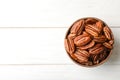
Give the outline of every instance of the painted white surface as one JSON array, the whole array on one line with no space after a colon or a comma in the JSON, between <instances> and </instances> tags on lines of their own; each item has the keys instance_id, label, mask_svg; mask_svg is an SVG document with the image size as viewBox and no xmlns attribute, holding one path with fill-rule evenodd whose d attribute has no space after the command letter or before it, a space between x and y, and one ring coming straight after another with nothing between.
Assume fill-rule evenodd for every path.
<instances>
[{"instance_id":1,"label":"painted white surface","mask_svg":"<svg viewBox=\"0 0 120 80\"><path fill-rule=\"evenodd\" d=\"M111 26L119 26L120 24L119 20L120 18L120 1L118 0L101 0L103 1L99 0L0 0L0 27L65 27L70 26L73 22L82 17L92 16L97 17L103 20Z\"/></svg>"},{"instance_id":2,"label":"painted white surface","mask_svg":"<svg viewBox=\"0 0 120 80\"><path fill-rule=\"evenodd\" d=\"M105 79L110 80L119 79L120 70L119 68L120 66L116 65L109 65L111 66L107 65L103 66L104 65L94 68L84 68L77 65L28 65L30 66L26 65L20 65L18 66L0 66L0 79L3 80L79 80L77 79L82 80L91 80L89 79L96 80L103 80Z\"/></svg>"},{"instance_id":3,"label":"painted white surface","mask_svg":"<svg viewBox=\"0 0 120 80\"><path fill-rule=\"evenodd\" d=\"M120 53L119 55L120 49L120 32L120 19L120 11L119 9L120 5L120 1L118 0L63 0L0 0L0 80L79 80L91 80L89 79L96 80L105 80L103 79L110 80L119 79L120 71ZM85 68L75 64L70 59L66 53L64 49L64 38L66 31L71 24L78 19L82 17L86 17L89 16L97 17L105 21L111 27L113 32L115 36L115 46L113 52L113 53L108 61L104 64L98 67L94 68Z\"/></svg>"}]
</instances>

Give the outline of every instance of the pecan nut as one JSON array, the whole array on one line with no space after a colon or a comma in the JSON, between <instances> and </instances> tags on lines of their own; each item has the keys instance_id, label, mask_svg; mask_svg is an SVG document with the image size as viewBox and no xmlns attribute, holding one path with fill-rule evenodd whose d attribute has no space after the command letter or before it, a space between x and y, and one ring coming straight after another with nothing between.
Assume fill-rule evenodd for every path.
<instances>
[{"instance_id":1,"label":"pecan nut","mask_svg":"<svg viewBox=\"0 0 120 80\"><path fill-rule=\"evenodd\" d=\"M66 51L72 54L74 51L75 50L73 41L70 37L69 39L65 39L65 45Z\"/></svg>"},{"instance_id":2,"label":"pecan nut","mask_svg":"<svg viewBox=\"0 0 120 80\"><path fill-rule=\"evenodd\" d=\"M100 62L98 58L100 57L97 55L92 55L91 58L93 62L93 64L98 64Z\"/></svg>"},{"instance_id":3,"label":"pecan nut","mask_svg":"<svg viewBox=\"0 0 120 80\"><path fill-rule=\"evenodd\" d=\"M95 42L99 42L102 43L106 41L106 37L103 35L97 37L94 37L93 41L94 40Z\"/></svg>"},{"instance_id":4,"label":"pecan nut","mask_svg":"<svg viewBox=\"0 0 120 80\"><path fill-rule=\"evenodd\" d=\"M99 31L98 33L97 30L92 27L93 26L88 25L86 26L85 27L85 31L95 37L99 35Z\"/></svg>"},{"instance_id":5,"label":"pecan nut","mask_svg":"<svg viewBox=\"0 0 120 80\"><path fill-rule=\"evenodd\" d=\"M90 29L98 33L100 33L100 30L102 30L97 27L99 26L94 25L87 25L86 28Z\"/></svg>"},{"instance_id":6,"label":"pecan nut","mask_svg":"<svg viewBox=\"0 0 120 80\"><path fill-rule=\"evenodd\" d=\"M85 36L90 36L85 30L82 35Z\"/></svg>"},{"instance_id":7,"label":"pecan nut","mask_svg":"<svg viewBox=\"0 0 120 80\"><path fill-rule=\"evenodd\" d=\"M76 51L73 55L76 57L79 62L84 63L82 62L87 62L88 60L88 58L83 56L78 52Z\"/></svg>"},{"instance_id":8,"label":"pecan nut","mask_svg":"<svg viewBox=\"0 0 120 80\"><path fill-rule=\"evenodd\" d=\"M97 21L99 22L96 22L96 27L98 28L99 32L100 34L103 28L103 23L101 21Z\"/></svg>"},{"instance_id":9,"label":"pecan nut","mask_svg":"<svg viewBox=\"0 0 120 80\"><path fill-rule=\"evenodd\" d=\"M81 20L79 21L74 24L73 25L70 32L73 34L77 34L80 35L81 34L83 29L84 29L84 20Z\"/></svg>"},{"instance_id":10,"label":"pecan nut","mask_svg":"<svg viewBox=\"0 0 120 80\"><path fill-rule=\"evenodd\" d=\"M104 53L99 54L99 58L97 58L101 61L104 60L107 56L108 55L106 51L102 52Z\"/></svg>"},{"instance_id":11,"label":"pecan nut","mask_svg":"<svg viewBox=\"0 0 120 80\"><path fill-rule=\"evenodd\" d=\"M87 23L85 24L93 24L97 22L97 20L92 18L88 18L85 22Z\"/></svg>"},{"instance_id":12,"label":"pecan nut","mask_svg":"<svg viewBox=\"0 0 120 80\"><path fill-rule=\"evenodd\" d=\"M110 43L106 42L102 44L104 45L104 46L109 49L112 49L113 47Z\"/></svg>"},{"instance_id":13,"label":"pecan nut","mask_svg":"<svg viewBox=\"0 0 120 80\"><path fill-rule=\"evenodd\" d=\"M90 48L94 46L95 42L93 41L92 41L88 44L77 48L85 50Z\"/></svg>"},{"instance_id":14,"label":"pecan nut","mask_svg":"<svg viewBox=\"0 0 120 80\"><path fill-rule=\"evenodd\" d=\"M104 51L104 47L102 46L100 45L102 44L96 44L93 48L89 49L89 53L92 54L99 54Z\"/></svg>"},{"instance_id":15,"label":"pecan nut","mask_svg":"<svg viewBox=\"0 0 120 80\"><path fill-rule=\"evenodd\" d=\"M114 40L110 40L109 43L109 44L113 45L114 44Z\"/></svg>"},{"instance_id":16,"label":"pecan nut","mask_svg":"<svg viewBox=\"0 0 120 80\"><path fill-rule=\"evenodd\" d=\"M78 46L83 46L90 42L91 40L92 39L88 36L85 36L85 37L82 35L78 36L77 36L74 40L75 45Z\"/></svg>"},{"instance_id":17,"label":"pecan nut","mask_svg":"<svg viewBox=\"0 0 120 80\"><path fill-rule=\"evenodd\" d=\"M70 38L74 39L76 36L76 34L70 34L69 33L68 38Z\"/></svg>"},{"instance_id":18,"label":"pecan nut","mask_svg":"<svg viewBox=\"0 0 120 80\"><path fill-rule=\"evenodd\" d=\"M107 39L110 40L112 39L112 36L111 31L107 26L103 28L104 33Z\"/></svg>"},{"instance_id":19,"label":"pecan nut","mask_svg":"<svg viewBox=\"0 0 120 80\"><path fill-rule=\"evenodd\" d=\"M80 54L81 56L88 57L91 55L85 50L82 50L78 49L77 51L79 55Z\"/></svg>"}]
</instances>

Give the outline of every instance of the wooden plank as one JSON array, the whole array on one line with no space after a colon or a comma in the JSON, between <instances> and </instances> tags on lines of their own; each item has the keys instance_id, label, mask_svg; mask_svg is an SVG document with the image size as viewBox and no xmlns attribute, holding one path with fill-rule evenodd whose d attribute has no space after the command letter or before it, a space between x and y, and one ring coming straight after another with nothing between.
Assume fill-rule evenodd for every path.
<instances>
[{"instance_id":1,"label":"wooden plank","mask_svg":"<svg viewBox=\"0 0 120 80\"><path fill-rule=\"evenodd\" d=\"M100 18L106 22L111 26L114 27L115 25L115 27L120 25L119 21L120 17L120 9L119 11L120 4L119 6L120 2L119 0L108 0L110 1L105 0L101 1L95 0L43 0L45 1L41 0L1 0L0 3L0 27L66 27L70 26L73 22L82 17L86 17L91 16Z\"/></svg>"},{"instance_id":2,"label":"wooden plank","mask_svg":"<svg viewBox=\"0 0 120 80\"><path fill-rule=\"evenodd\" d=\"M0 66L0 80L79 80L77 79L82 80L91 80L89 79L96 80L103 80L105 79L110 80L119 79L120 69L120 65L112 65L108 66L110 65L101 66L94 68L84 68L77 65L40 65L42 66L36 65L26 66L20 65L22 66L18 65L20 66Z\"/></svg>"},{"instance_id":3,"label":"wooden plank","mask_svg":"<svg viewBox=\"0 0 120 80\"><path fill-rule=\"evenodd\" d=\"M0 28L0 64L73 64L73 63L70 59L66 53L65 49L64 48L64 38L67 28ZM120 53L119 55L120 49L119 50L120 44L120 37L119 31L120 33L120 28L112 28L113 31L115 36L115 42L116 40L114 51L113 49L113 54L110 59L106 64L120 64L119 59L120 61Z\"/></svg>"},{"instance_id":4,"label":"wooden plank","mask_svg":"<svg viewBox=\"0 0 120 80\"><path fill-rule=\"evenodd\" d=\"M47 64L56 63L63 63L61 62L67 63L67 59L70 63L69 59L66 54L64 48L63 44L64 38L64 36L66 29L59 28L53 29L55 28L50 29L52 28L0 28L0 47L0 64L44 64L49 63Z\"/></svg>"}]
</instances>

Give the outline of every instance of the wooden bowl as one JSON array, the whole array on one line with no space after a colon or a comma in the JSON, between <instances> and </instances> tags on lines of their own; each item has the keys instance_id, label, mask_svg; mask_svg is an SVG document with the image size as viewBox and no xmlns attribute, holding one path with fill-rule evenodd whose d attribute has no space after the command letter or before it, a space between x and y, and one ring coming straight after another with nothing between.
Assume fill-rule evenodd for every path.
<instances>
[{"instance_id":1,"label":"wooden bowl","mask_svg":"<svg viewBox=\"0 0 120 80\"><path fill-rule=\"evenodd\" d=\"M66 44L63 45L65 45L65 49L68 55L72 60L74 62L80 65L80 66L87 67L95 67L100 65L106 62L112 53L112 49L110 49L109 53L106 54L108 54L105 59L96 64L91 65L87 65L83 64L78 61L80 59L74 59L76 58L71 55L76 53L69 53L69 51L67 51L66 46ZM109 27L105 22L97 18L93 17L87 17L79 19L72 24L67 31L65 37L65 41L67 39L69 34L70 34L70 31L74 24L79 21L81 20L94 19L98 21L100 21L105 25L103 26L108 26ZM114 41L114 37L112 31L111 32L112 35L113 39L112 37L113 41ZM114 43L114 42L113 42L112 47ZM103 29L102 28L102 30L103 30ZM110 28L110 30L111 30L111 29ZM78 36L78 35L77 34L77 36ZM102 43L101 42L101 44L102 44ZM74 45L75 45L75 44L74 43Z\"/></svg>"}]
</instances>

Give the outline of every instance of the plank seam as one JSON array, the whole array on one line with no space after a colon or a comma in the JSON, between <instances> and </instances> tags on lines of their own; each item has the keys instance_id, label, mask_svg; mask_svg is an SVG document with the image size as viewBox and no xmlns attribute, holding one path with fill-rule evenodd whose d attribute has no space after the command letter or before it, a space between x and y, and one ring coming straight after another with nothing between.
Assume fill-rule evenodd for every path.
<instances>
[{"instance_id":1,"label":"plank seam","mask_svg":"<svg viewBox=\"0 0 120 80\"><path fill-rule=\"evenodd\" d=\"M68 27L0 27L1 28L70 28ZM120 28L120 26L110 26L110 28Z\"/></svg>"},{"instance_id":2,"label":"plank seam","mask_svg":"<svg viewBox=\"0 0 120 80\"><path fill-rule=\"evenodd\" d=\"M52 65L50 66L55 65L59 65L57 66L62 65L79 65L77 64L0 64L0 66L33 66L38 65L36 66L48 65ZM120 65L120 64L102 64L105 65Z\"/></svg>"}]
</instances>

